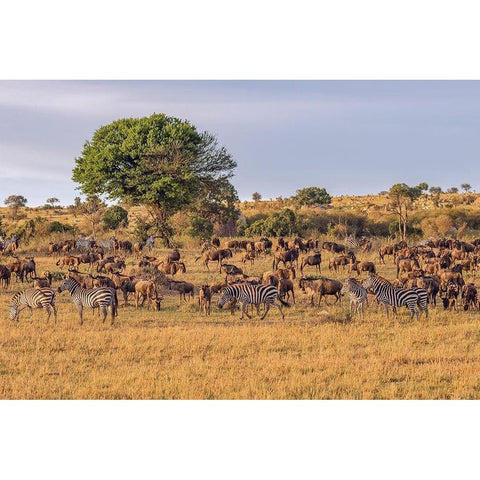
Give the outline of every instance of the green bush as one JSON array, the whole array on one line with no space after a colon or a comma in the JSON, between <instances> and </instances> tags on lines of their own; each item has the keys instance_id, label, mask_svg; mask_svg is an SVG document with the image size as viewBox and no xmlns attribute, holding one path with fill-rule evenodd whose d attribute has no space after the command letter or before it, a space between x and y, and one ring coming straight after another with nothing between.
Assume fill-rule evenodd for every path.
<instances>
[{"instance_id":1,"label":"green bush","mask_svg":"<svg viewBox=\"0 0 480 480\"><path fill-rule=\"evenodd\" d=\"M116 205L105 210L103 217L103 230L115 230L121 226L128 227L128 212L120 206Z\"/></svg>"}]
</instances>

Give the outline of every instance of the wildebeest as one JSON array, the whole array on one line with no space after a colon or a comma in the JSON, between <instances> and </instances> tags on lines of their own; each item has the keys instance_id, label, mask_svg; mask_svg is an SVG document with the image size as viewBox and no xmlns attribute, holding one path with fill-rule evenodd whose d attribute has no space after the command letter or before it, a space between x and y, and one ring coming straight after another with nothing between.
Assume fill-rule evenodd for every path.
<instances>
[{"instance_id":1,"label":"wildebeest","mask_svg":"<svg viewBox=\"0 0 480 480\"><path fill-rule=\"evenodd\" d=\"M80 262L78 258L74 256L64 256L66 257L62 257L57 260L56 265L62 267L66 266L69 267L74 267L78 266Z\"/></svg>"},{"instance_id":2,"label":"wildebeest","mask_svg":"<svg viewBox=\"0 0 480 480\"><path fill-rule=\"evenodd\" d=\"M463 307L465 311L479 308L478 291L474 284L470 283L463 285L462 292L461 296L463 301Z\"/></svg>"},{"instance_id":3,"label":"wildebeest","mask_svg":"<svg viewBox=\"0 0 480 480\"><path fill-rule=\"evenodd\" d=\"M322 244L322 249L326 250L332 253L341 253L346 251L346 249L345 245L336 243L337 242L324 241Z\"/></svg>"},{"instance_id":4,"label":"wildebeest","mask_svg":"<svg viewBox=\"0 0 480 480\"><path fill-rule=\"evenodd\" d=\"M377 273L376 272L376 271L374 263L365 261L364 262L356 261L355 262L351 262L349 265L349 272L357 271L357 276L359 276L361 272Z\"/></svg>"},{"instance_id":5,"label":"wildebeest","mask_svg":"<svg viewBox=\"0 0 480 480\"><path fill-rule=\"evenodd\" d=\"M242 263L244 263L249 260L252 267L254 265L254 261L256 257L255 251L247 251L245 252L244 252L241 259Z\"/></svg>"},{"instance_id":6,"label":"wildebeest","mask_svg":"<svg viewBox=\"0 0 480 480\"><path fill-rule=\"evenodd\" d=\"M279 297L283 299L286 295L286 300L289 301L290 295L291 293L293 301L293 305L295 303L294 285L292 280L288 279L281 278L278 282L278 289Z\"/></svg>"},{"instance_id":7,"label":"wildebeest","mask_svg":"<svg viewBox=\"0 0 480 480\"><path fill-rule=\"evenodd\" d=\"M166 263L171 263L180 261L181 255L178 249L175 249L167 255L165 259Z\"/></svg>"},{"instance_id":8,"label":"wildebeest","mask_svg":"<svg viewBox=\"0 0 480 480\"><path fill-rule=\"evenodd\" d=\"M321 299L325 296L330 295L335 297L335 305L341 298L341 291L343 286L341 282L323 277L316 279L306 277L308 278L300 278L299 285L303 292L310 296L311 305L314 306L314 297L317 293L319 295L318 306L320 306ZM325 297L325 302L328 306L329 304Z\"/></svg>"},{"instance_id":9,"label":"wildebeest","mask_svg":"<svg viewBox=\"0 0 480 480\"><path fill-rule=\"evenodd\" d=\"M298 268L299 248L292 248L292 249L280 251L275 252L273 262L271 267L276 270L281 262L284 264L285 268L289 262L291 267L295 263Z\"/></svg>"},{"instance_id":10,"label":"wildebeest","mask_svg":"<svg viewBox=\"0 0 480 480\"><path fill-rule=\"evenodd\" d=\"M315 266L316 271L320 272L321 270L321 261L322 263L321 253L318 252L304 258L302 260L301 264L300 269L302 273L305 266Z\"/></svg>"},{"instance_id":11,"label":"wildebeest","mask_svg":"<svg viewBox=\"0 0 480 480\"><path fill-rule=\"evenodd\" d=\"M0 265L0 282L3 287L6 288L10 285L11 273L10 269L6 266L4 265Z\"/></svg>"},{"instance_id":12,"label":"wildebeest","mask_svg":"<svg viewBox=\"0 0 480 480\"><path fill-rule=\"evenodd\" d=\"M169 290L175 290L179 292L180 302L181 302L182 297L185 302L186 300L186 295L189 294L192 300L194 297L194 286L192 283L181 281L169 280L168 283Z\"/></svg>"},{"instance_id":13,"label":"wildebeest","mask_svg":"<svg viewBox=\"0 0 480 480\"><path fill-rule=\"evenodd\" d=\"M211 312L211 306L212 294L210 286L207 284L203 285L202 285L199 291L199 303L200 309L204 311L205 316L210 316Z\"/></svg>"},{"instance_id":14,"label":"wildebeest","mask_svg":"<svg viewBox=\"0 0 480 480\"><path fill-rule=\"evenodd\" d=\"M147 298L147 304L152 306L156 311L160 310L160 303L161 299L158 295L156 287L154 282L149 280L141 280L135 284L135 305L137 309L139 305L139 300L141 297L141 302L140 307L142 307Z\"/></svg>"},{"instance_id":15,"label":"wildebeest","mask_svg":"<svg viewBox=\"0 0 480 480\"><path fill-rule=\"evenodd\" d=\"M219 268L220 273L221 269L222 260L226 258L232 258L233 254L231 249L221 249L215 250L205 251L202 256L196 258L195 261L196 263L202 257L202 263L209 271L208 263L212 261L218 262Z\"/></svg>"},{"instance_id":16,"label":"wildebeest","mask_svg":"<svg viewBox=\"0 0 480 480\"><path fill-rule=\"evenodd\" d=\"M184 263L176 261L174 262L165 263L162 261L157 265L157 269L162 272L174 276L177 272L186 273L186 267Z\"/></svg>"},{"instance_id":17,"label":"wildebeest","mask_svg":"<svg viewBox=\"0 0 480 480\"><path fill-rule=\"evenodd\" d=\"M32 278L37 276L36 271L36 265L33 257L29 257L31 258L26 258L22 261L22 265L20 274L20 278L23 283L24 280L28 281L29 279L32 280L34 279Z\"/></svg>"}]
</instances>

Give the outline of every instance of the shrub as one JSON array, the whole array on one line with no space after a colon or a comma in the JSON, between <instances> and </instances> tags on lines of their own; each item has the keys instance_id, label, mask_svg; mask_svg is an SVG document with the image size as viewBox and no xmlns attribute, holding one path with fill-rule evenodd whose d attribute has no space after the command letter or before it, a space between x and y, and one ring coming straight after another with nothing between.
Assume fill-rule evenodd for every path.
<instances>
[{"instance_id":1,"label":"shrub","mask_svg":"<svg viewBox=\"0 0 480 480\"><path fill-rule=\"evenodd\" d=\"M118 205L115 205L106 209L103 215L103 230L115 230L121 226L128 227L128 213L125 209Z\"/></svg>"}]
</instances>

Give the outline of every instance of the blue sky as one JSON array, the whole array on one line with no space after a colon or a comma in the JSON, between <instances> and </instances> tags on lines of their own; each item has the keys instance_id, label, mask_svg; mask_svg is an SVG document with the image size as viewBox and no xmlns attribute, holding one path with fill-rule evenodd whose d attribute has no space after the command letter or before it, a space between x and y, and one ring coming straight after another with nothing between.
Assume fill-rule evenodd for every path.
<instances>
[{"instance_id":1,"label":"blue sky","mask_svg":"<svg viewBox=\"0 0 480 480\"><path fill-rule=\"evenodd\" d=\"M377 193L398 182L416 184L422 181L445 188L467 182L478 189L477 166L480 150L480 82L476 81L0 81L0 201L12 194L23 194L32 206L43 204L48 197L55 196L68 205L78 193L70 177L74 159L97 128L119 118L143 116L156 112L188 119L200 129L215 133L238 163L233 181L241 199L249 199L256 190L265 198L293 195L297 189L313 185L324 187L333 195Z\"/></svg>"}]
</instances>

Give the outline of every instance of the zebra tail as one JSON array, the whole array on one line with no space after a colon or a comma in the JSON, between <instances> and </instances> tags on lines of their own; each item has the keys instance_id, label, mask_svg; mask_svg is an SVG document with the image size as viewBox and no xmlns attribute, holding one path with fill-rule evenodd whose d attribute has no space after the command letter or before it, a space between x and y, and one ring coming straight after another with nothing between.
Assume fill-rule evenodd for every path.
<instances>
[{"instance_id":1,"label":"zebra tail","mask_svg":"<svg viewBox=\"0 0 480 480\"><path fill-rule=\"evenodd\" d=\"M278 299L281 303L283 305L286 307L290 307L290 304L279 297L278 298Z\"/></svg>"}]
</instances>

